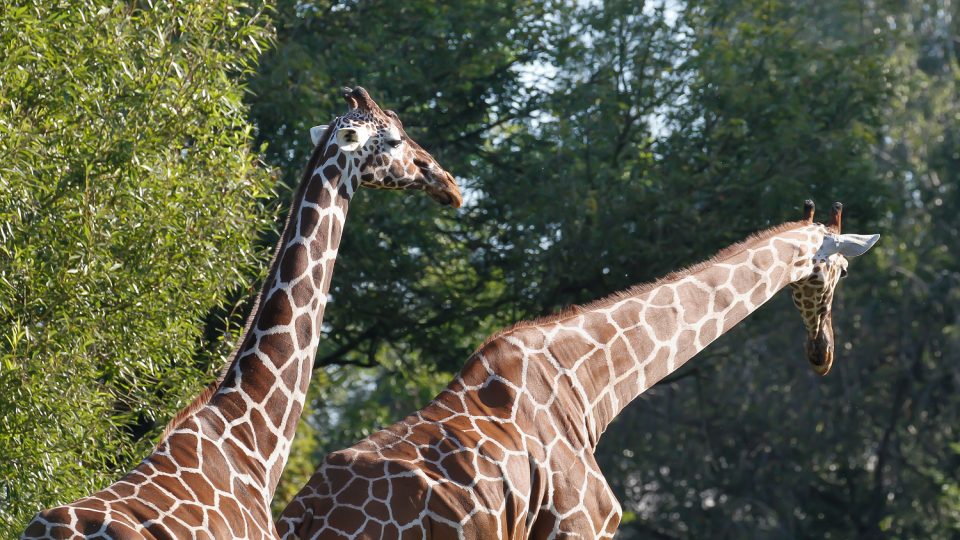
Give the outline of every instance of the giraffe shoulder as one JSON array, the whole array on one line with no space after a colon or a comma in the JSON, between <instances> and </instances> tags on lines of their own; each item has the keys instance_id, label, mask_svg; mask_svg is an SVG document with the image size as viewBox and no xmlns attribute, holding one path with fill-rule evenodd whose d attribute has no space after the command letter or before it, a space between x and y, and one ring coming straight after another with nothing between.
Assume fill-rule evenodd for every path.
<instances>
[{"instance_id":1,"label":"giraffe shoulder","mask_svg":"<svg viewBox=\"0 0 960 540\"><path fill-rule=\"evenodd\" d=\"M537 351L542 350L547 346L547 337L538 326L516 326L492 336L475 352L473 356L479 356L488 363L500 365L507 365L514 364Z\"/></svg>"}]
</instances>

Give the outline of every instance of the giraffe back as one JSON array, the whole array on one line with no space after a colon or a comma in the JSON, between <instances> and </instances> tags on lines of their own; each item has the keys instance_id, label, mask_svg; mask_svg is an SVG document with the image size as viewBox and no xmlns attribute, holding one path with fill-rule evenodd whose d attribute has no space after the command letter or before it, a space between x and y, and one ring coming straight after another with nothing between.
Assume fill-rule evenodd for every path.
<instances>
[{"instance_id":1,"label":"giraffe back","mask_svg":"<svg viewBox=\"0 0 960 540\"><path fill-rule=\"evenodd\" d=\"M459 377L424 409L350 447L328 455L313 476L284 511L277 523L282 538L412 538L487 538L493 530L502 538L548 538L568 532L591 538L611 537L620 519L621 508L598 468L585 430L566 412L576 398L556 389L564 369L536 351L543 346L543 338L534 328L518 328L488 342L468 360Z\"/></svg>"}]
</instances>

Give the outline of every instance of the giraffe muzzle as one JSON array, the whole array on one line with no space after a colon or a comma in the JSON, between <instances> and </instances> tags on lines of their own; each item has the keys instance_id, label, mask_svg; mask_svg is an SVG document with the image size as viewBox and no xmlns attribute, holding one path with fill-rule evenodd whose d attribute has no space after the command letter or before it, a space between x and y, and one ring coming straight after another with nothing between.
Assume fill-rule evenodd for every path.
<instances>
[{"instance_id":1,"label":"giraffe muzzle","mask_svg":"<svg viewBox=\"0 0 960 540\"><path fill-rule=\"evenodd\" d=\"M439 174L431 172L427 173L430 181L426 189L428 195L438 203L450 206L454 208L458 208L462 205L463 199L454 177L445 171L441 170Z\"/></svg>"},{"instance_id":2,"label":"giraffe muzzle","mask_svg":"<svg viewBox=\"0 0 960 540\"><path fill-rule=\"evenodd\" d=\"M832 366L834 358L834 345L831 318L829 314L821 323L815 336L808 336L805 348L807 358L813 370L818 374L822 376L826 375L830 370Z\"/></svg>"}]
</instances>

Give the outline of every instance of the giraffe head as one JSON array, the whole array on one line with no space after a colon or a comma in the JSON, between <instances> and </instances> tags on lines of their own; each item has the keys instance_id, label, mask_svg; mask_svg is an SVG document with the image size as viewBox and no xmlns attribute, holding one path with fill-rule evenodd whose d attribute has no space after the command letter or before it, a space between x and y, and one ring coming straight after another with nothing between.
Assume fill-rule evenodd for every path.
<instances>
[{"instance_id":1,"label":"giraffe head","mask_svg":"<svg viewBox=\"0 0 960 540\"><path fill-rule=\"evenodd\" d=\"M804 266L804 276L790 284L794 303L801 312L807 331L807 339L805 349L807 358L815 372L824 376L831 368L834 357L834 345L832 325L832 302L838 281L847 275L848 258L862 255L878 241L879 235L840 234L841 224L842 204L837 202L832 206L830 222L826 225L821 244ZM814 203L807 199L804 206L804 220L813 223Z\"/></svg>"},{"instance_id":2,"label":"giraffe head","mask_svg":"<svg viewBox=\"0 0 960 540\"><path fill-rule=\"evenodd\" d=\"M355 166L359 171L360 185L378 189L415 189L424 191L437 202L458 208L462 203L462 197L453 176L444 170L432 156L407 135L396 113L390 110L383 111L362 87L343 88L343 96L348 106L348 112L330 124L311 128L311 138L315 145L323 141L337 146Z\"/></svg>"}]
</instances>

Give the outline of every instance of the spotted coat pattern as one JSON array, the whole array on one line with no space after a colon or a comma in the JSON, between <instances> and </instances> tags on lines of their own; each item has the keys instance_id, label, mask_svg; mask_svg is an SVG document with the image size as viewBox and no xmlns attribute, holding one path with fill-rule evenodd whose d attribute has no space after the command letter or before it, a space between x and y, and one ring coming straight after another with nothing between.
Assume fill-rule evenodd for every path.
<instances>
[{"instance_id":1,"label":"spotted coat pattern","mask_svg":"<svg viewBox=\"0 0 960 540\"><path fill-rule=\"evenodd\" d=\"M424 409L346 449L330 454L282 514L277 526L283 538L322 539L473 538L612 538L621 518L621 508L597 464L593 452L602 433L620 410L645 390L677 368L789 284L802 284L826 297L836 283L829 268L842 262L837 254L823 261L814 256L831 229L812 220L792 223L765 232L724 250L711 260L648 285L638 287L564 314L521 324L495 335L471 356L457 378Z\"/></svg>"},{"instance_id":2,"label":"spotted coat pattern","mask_svg":"<svg viewBox=\"0 0 960 540\"><path fill-rule=\"evenodd\" d=\"M361 87L344 93L351 110L328 126L326 138L316 147L299 189L268 277L233 359L219 382L174 419L155 451L120 480L101 491L67 505L40 512L28 526L22 538L149 538L153 539L274 538L276 534L269 505L289 452L292 438L302 410L320 334L322 317L349 203L359 184L379 188L424 190L440 202L457 206L462 199L452 178L433 158L406 136L395 114L382 112ZM343 141L360 144L351 152L339 147Z\"/></svg>"}]
</instances>

